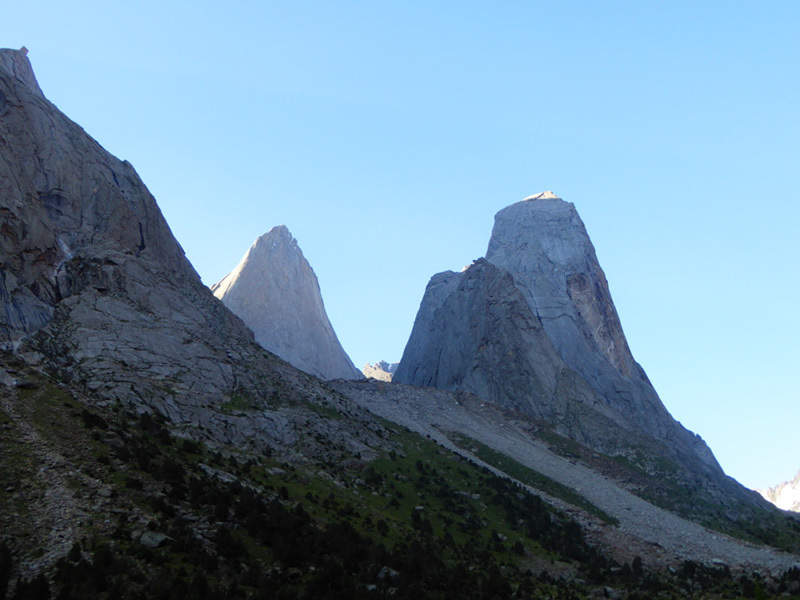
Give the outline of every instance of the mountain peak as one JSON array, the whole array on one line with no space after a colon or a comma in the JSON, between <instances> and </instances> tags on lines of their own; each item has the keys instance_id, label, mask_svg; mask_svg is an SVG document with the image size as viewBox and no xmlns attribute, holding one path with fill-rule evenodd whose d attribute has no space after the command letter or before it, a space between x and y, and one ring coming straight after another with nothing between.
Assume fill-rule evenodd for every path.
<instances>
[{"instance_id":1,"label":"mountain peak","mask_svg":"<svg viewBox=\"0 0 800 600\"><path fill-rule=\"evenodd\" d=\"M634 436L681 463L717 476L722 472L707 446L673 420L631 353L594 248L573 204L546 191L498 211L486 255L462 273L445 273L434 276L427 287L406 349L393 381L467 391L537 419L545 419L575 440L605 452Z\"/></svg>"},{"instance_id":2,"label":"mountain peak","mask_svg":"<svg viewBox=\"0 0 800 600\"><path fill-rule=\"evenodd\" d=\"M796 512L800 512L800 472L799 470L794 479L764 490L757 490L764 498L781 509Z\"/></svg>"},{"instance_id":3,"label":"mountain peak","mask_svg":"<svg viewBox=\"0 0 800 600\"><path fill-rule=\"evenodd\" d=\"M294 239L291 233L286 225L282 224L270 228L271 229L256 240L256 243L267 240L287 239L290 240Z\"/></svg>"},{"instance_id":4,"label":"mountain peak","mask_svg":"<svg viewBox=\"0 0 800 600\"><path fill-rule=\"evenodd\" d=\"M561 200L561 198L549 190L540 193L529 196L523 199L522 202L532 201L539 200L545 200L554 199Z\"/></svg>"},{"instance_id":5,"label":"mountain peak","mask_svg":"<svg viewBox=\"0 0 800 600\"><path fill-rule=\"evenodd\" d=\"M18 50L4 48L0 50L0 71L7 75L21 82L30 90L42 98L45 97L39 86L34 73L30 62L27 57L28 51L24 46Z\"/></svg>"},{"instance_id":6,"label":"mountain peak","mask_svg":"<svg viewBox=\"0 0 800 600\"><path fill-rule=\"evenodd\" d=\"M270 229L254 241L250 249L243 259L243 261L249 260L249 256L254 252L270 252L279 248L283 249L294 248L297 252L301 252L296 240L286 226L282 224Z\"/></svg>"},{"instance_id":7,"label":"mountain peak","mask_svg":"<svg viewBox=\"0 0 800 600\"><path fill-rule=\"evenodd\" d=\"M212 292L253 331L257 342L301 370L324 379L358 379L362 377L350 360L340 343L327 316L316 275L303 254L296 240L284 224L272 228L256 240L233 271L211 288Z\"/></svg>"}]
</instances>

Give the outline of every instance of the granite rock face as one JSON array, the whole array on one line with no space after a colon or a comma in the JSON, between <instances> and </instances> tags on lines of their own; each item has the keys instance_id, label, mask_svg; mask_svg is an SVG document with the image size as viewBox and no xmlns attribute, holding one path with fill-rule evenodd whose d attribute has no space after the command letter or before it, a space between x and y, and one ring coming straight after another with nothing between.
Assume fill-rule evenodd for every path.
<instances>
[{"instance_id":1,"label":"granite rock face","mask_svg":"<svg viewBox=\"0 0 800 600\"><path fill-rule=\"evenodd\" d=\"M367 364L363 367L362 372L365 377L387 382L391 381L399 365L399 362L389 363L386 361L381 360L374 364Z\"/></svg>"},{"instance_id":2,"label":"granite rock face","mask_svg":"<svg viewBox=\"0 0 800 600\"><path fill-rule=\"evenodd\" d=\"M701 470L722 473L712 453L701 439L685 429L669 415L640 366L633 359L593 247L575 207L547 191L503 209L497 214L487 255L460 273L447 272L434 275L428 285L394 382L451 390L464 390L552 425L557 431L601 451L612 452L630 444L657 445L684 464L697 464Z\"/></svg>"},{"instance_id":3,"label":"granite rock face","mask_svg":"<svg viewBox=\"0 0 800 600\"><path fill-rule=\"evenodd\" d=\"M593 393L585 386L572 390L575 394L565 394L562 389L568 380L576 380L559 356L545 332L541 322L532 310L510 274L484 259L479 259L459 273L445 272L433 277L426 290L421 309L394 381L419 386L453 391L466 390L509 409L540 419L556 422L564 421L578 397L586 404L592 404Z\"/></svg>"},{"instance_id":4,"label":"granite rock face","mask_svg":"<svg viewBox=\"0 0 800 600\"><path fill-rule=\"evenodd\" d=\"M314 378L300 372L256 344L251 331L204 286L172 234L155 201L131 165L112 156L42 95L24 51L0 49L0 298L0 344L83 389L98 401L121 402L138 411L154 410L168 417L174 424L204 431L222 443L274 446L294 443L301 421L303 430L322 429L345 445L362 452L370 432L336 431L334 426L301 414L303 403L335 401L330 391ZM248 407L249 413L215 410L229 404ZM286 401L300 407L289 411Z\"/></svg>"},{"instance_id":5,"label":"granite rock face","mask_svg":"<svg viewBox=\"0 0 800 600\"><path fill-rule=\"evenodd\" d=\"M363 379L342 347L327 316L316 276L295 240L287 228L281 224L256 240L234 270L211 288L212 292L254 332L256 341L265 348L302 370L323 379Z\"/></svg>"},{"instance_id":6,"label":"granite rock face","mask_svg":"<svg viewBox=\"0 0 800 600\"><path fill-rule=\"evenodd\" d=\"M487 260L511 274L563 361L594 389L598 396L634 428L640 428L659 440L674 433L674 421L663 406L643 370L633 358L610 294L606 278L598 262L593 245L573 204L565 202L549 191L509 206L497 213L486 256Z\"/></svg>"}]
</instances>

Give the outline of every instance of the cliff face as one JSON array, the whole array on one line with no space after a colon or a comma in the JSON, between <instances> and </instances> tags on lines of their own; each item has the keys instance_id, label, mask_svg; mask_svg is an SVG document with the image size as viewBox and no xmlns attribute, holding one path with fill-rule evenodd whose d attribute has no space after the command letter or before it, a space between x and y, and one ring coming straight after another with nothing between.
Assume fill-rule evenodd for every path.
<instances>
[{"instance_id":1,"label":"cliff face","mask_svg":"<svg viewBox=\"0 0 800 600\"><path fill-rule=\"evenodd\" d=\"M573 205L546 191L498 212L486 256L461 273L446 272L434 276L428 286L394 381L451 390L464 390L553 425L559 432L601 451L615 451L628 444L656 443L684 463L697 463L703 471L722 473L712 454L703 441L680 426L665 409L640 366L633 360L603 273L586 230Z\"/></svg>"},{"instance_id":2,"label":"cliff face","mask_svg":"<svg viewBox=\"0 0 800 600\"><path fill-rule=\"evenodd\" d=\"M114 261L126 267L156 258L160 268L182 279L195 275L152 198L129 163L120 161L110 155L43 97L24 52L1 50L0 55L0 141L3 160L0 164L0 194L3 218L0 248L3 264L0 294L5 309L0 326L0 339L12 343L37 330L52 320L55 306L59 301L81 290L82 279L75 271L75 263L85 260L93 275L84 270L83 277L102 276L104 261Z\"/></svg>"},{"instance_id":3,"label":"cliff face","mask_svg":"<svg viewBox=\"0 0 800 600\"><path fill-rule=\"evenodd\" d=\"M521 292L516 288L512 277L484 259L480 259L460 273L448 272L435 276L428 285L422 305L435 310L421 311L403 357L394 381L447 390L467 389L484 398L491 398L507 408L519 410L537 418L552 417L559 411L552 403L562 363L545 334L540 322L529 308Z\"/></svg>"},{"instance_id":4,"label":"cliff face","mask_svg":"<svg viewBox=\"0 0 800 600\"><path fill-rule=\"evenodd\" d=\"M220 442L237 444L290 445L297 439L293 419L304 421L304 435L313 427L329 427L323 421L280 412L281 401L299 403L330 398L330 393L319 382L264 351L254 340L252 332L204 286L172 234L155 201L130 164L112 156L42 96L24 51L0 50L0 58L0 332L0 344L57 373L64 380L87 391L95 400L121 402L140 410L152 409L168 417L173 423L197 426ZM214 410L228 404L264 410L249 413ZM341 439L361 451L360 433L346 433Z\"/></svg>"},{"instance_id":5,"label":"cliff face","mask_svg":"<svg viewBox=\"0 0 800 600\"><path fill-rule=\"evenodd\" d=\"M285 226L277 226L256 240L234 270L211 288L213 293L254 332L256 341L264 347L300 369L323 379L362 379L362 375L355 367L342 347L327 316L316 276L292 235Z\"/></svg>"},{"instance_id":6,"label":"cliff face","mask_svg":"<svg viewBox=\"0 0 800 600\"><path fill-rule=\"evenodd\" d=\"M230 393L235 381L233 364L223 351L228 337L245 345L251 334L221 307L205 289L171 233L155 201L130 164L116 159L46 100L37 86L28 61L22 52L3 50L0 54L0 90L3 108L0 118L0 194L3 234L0 243L2 316L1 339L13 347L25 340L28 350L38 351L62 366L68 376L82 380L96 391L132 396L149 395L137 389L142 378L160 380L178 394L194 389L200 378L208 395ZM181 372L189 355L195 364L194 376ZM155 394L146 401L169 404L168 394Z\"/></svg>"},{"instance_id":7,"label":"cliff face","mask_svg":"<svg viewBox=\"0 0 800 600\"><path fill-rule=\"evenodd\" d=\"M658 439L666 439L678 435L674 421L663 406L644 372L632 356L610 293L605 275L597 260L594 248L574 205L546 192L509 206L497 214L486 256L487 260L510 273L565 364L579 375L595 392L598 397L626 423ZM710 453L701 453L711 461Z\"/></svg>"},{"instance_id":8,"label":"cliff face","mask_svg":"<svg viewBox=\"0 0 800 600\"><path fill-rule=\"evenodd\" d=\"M497 213L486 255L487 260L512 274L520 287L527 292L527 299L567 363L585 373L612 366L618 377L640 376L627 343L602 270L587 232L573 204L565 202L551 193L546 192L509 206Z\"/></svg>"}]
</instances>

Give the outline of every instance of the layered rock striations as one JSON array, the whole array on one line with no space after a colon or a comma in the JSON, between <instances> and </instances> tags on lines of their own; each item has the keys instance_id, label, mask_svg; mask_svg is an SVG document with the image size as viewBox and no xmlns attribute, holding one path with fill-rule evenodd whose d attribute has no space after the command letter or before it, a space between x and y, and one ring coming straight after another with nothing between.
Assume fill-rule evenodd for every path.
<instances>
[{"instance_id":1,"label":"layered rock striations","mask_svg":"<svg viewBox=\"0 0 800 600\"><path fill-rule=\"evenodd\" d=\"M155 410L175 423L193 427L224 443L293 444L298 434L292 419L302 420L306 433L323 422L283 411L281 401L303 402L332 398L329 389L256 345L252 332L205 287L172 234L155 201L131 165L112 156L43 96L24 51L0 50L0 307L0 343L88 392L95 400L121 402L139 411ZM340 443L365 451L357 438L371 435L366 428L363 434L338 432ZM260 410L247 412L216 409L230 405Z\"/></svg>"},{"instance_id":2,"label":"layered rock striations","mask_svg":"<svg viewBox=\"0 0 800 600\"><path fill-rule=\"evenodd\" d=\"M254 332L256 341L264 347L300 369L323 379L359 379L363 377L353 364L341 345L326 313L317 278L294 238L286 227L282 225L272 229L256 240L233 271L211 287L212 292Z\"/></svg>"},{"instance_id":3,"label":"layered rock striations","mask_svg":"<svg viewBox=\"0 0 800 600\"><path fill-rule=\"evenodd\" d=\"M394 381L449 390L465 390L556 427L556 431L606 453L637 445L657 445L683 464L692 464L702 471L722 473L707 445L671 418L629 349L603 273L586 230L573 205L546 191L503 209L496 216L487 255L460 273L448 272L435 275L429 283Z\"/></svg>"}]
</instances>

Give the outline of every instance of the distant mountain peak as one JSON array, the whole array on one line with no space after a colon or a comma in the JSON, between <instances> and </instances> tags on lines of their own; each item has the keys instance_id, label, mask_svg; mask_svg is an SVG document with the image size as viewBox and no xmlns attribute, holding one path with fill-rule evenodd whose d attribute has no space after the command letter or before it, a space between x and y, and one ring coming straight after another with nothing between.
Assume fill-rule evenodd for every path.
<instances>
[{"instance_id":1,"label":"distant mountain peak","mask_svg":"<svg viewBox=\"0 0 800 600\"><path fill-rule=\"evenodd\" d=\"M396 372L399 362L390 363L382 359L373 365L368 363L364 365L362 372L367 378L371 378L383 381L391 381L395 372Z\"/></svg>"},{"instance_id":2,"label":"distant mountain peak","mask_svg":"<svg viewBox=\"0 0 800 600\"><path fill-rule=\"evenodd\" d=\"M764 498L781 509L796 512L800 512L800 472L799 470L794 479L783 483L765 490L757 490Z\"/></svg>"},{"instance_id":3,"label":"distant mountain peak","mask_svg":"<svg viewBox=\"0 0 800 600\"><path fill-rule=\"evenodd\" d=\"M270 241L279 241L277 240L286 241L296 241L286 225L282 224L270 228L270 230L255 240L254 245Z\"/></svg>"},{"instance_id":4,"label":"distant mountain peak","mask_svg":"<svg viewBox=\"0 0 800 600\"><path fill-rule=\"evenodd\" d=\"M316 275L303 254L296 240L285 225L279 225L257 238L235 268L219 282L211 287L212 292L254 332L257 343L303 371L324 379L359 379L363 377L355 367L342 347L327 316Z\"/></svg>"}]
</instances>

